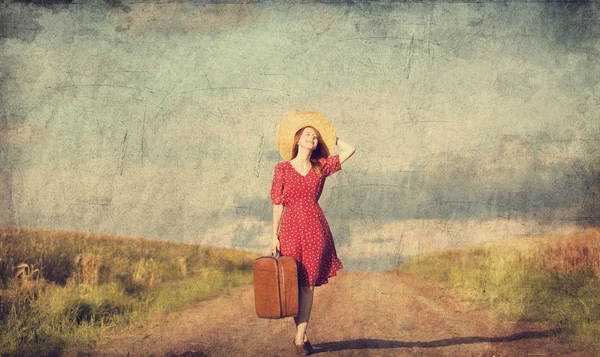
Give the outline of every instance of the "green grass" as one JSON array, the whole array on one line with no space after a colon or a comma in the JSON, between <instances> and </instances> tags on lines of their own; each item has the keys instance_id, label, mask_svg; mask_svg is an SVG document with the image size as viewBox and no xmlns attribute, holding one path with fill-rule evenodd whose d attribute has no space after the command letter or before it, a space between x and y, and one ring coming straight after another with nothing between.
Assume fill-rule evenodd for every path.
<instances>
[{"instance_id":1,"label":"green grass","mask_svg":"<svg viewBox=\"0 0 600 357\"><path fill-rule=\"evenodd\" d=\"M252 283L252 264L257 255L246 251L186 244L178 244L149 239L107 236L78 232L23 229L11 227L0 227L0 354L52 355L89 342L118 330L156 319L168 313L213 296L225 293L229 288Z\"/></svg>"},{"instance_id":2,"label":"green grass","mask_svg":"<svg viewBox=\"0 0 600 357\"><path fill-rule=\"evenodd\" d=\"M562 330L561 336L564 342L585 348L591 353L600 353L600 284L598 266L600 255L600 229L590 228L580 235L506 241L474 247L459 248L418 257L394 269L421 274L438 280L451 287L457 296L472 302L475 306L495 311L508 318L524 321L542 321L554 324Z\"/></svg>"}]
</instances>

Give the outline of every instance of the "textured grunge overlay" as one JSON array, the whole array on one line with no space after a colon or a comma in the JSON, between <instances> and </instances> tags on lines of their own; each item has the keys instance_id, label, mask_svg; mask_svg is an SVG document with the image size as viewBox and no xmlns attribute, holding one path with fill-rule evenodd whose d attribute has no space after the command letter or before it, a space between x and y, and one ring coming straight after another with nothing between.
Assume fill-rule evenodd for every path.
<instances>
[{"instance_id":1,"label":"textured grunge overlay","mask_svg":"<svg viewBox=\"0 0 600 357\"><path fill-rule=\"evenodd\" d=\"M115 1L87 3L35 1L3 2L0 7L0 224L121 234L249 249L268 254L271 237L272 211L269 195L275 165L282 160L275 148L275 130L282 117L296 110L310 109L325 114L335 126L338 136L358 149L327 182L320 203L330 223L339 256L348 270L385 270L413 256L443 248L599 224L600 166L600 9L596 2L358 2L354 3L260 2L210 4L202 2L125 2Z\"/></svg>"}]
</instances>

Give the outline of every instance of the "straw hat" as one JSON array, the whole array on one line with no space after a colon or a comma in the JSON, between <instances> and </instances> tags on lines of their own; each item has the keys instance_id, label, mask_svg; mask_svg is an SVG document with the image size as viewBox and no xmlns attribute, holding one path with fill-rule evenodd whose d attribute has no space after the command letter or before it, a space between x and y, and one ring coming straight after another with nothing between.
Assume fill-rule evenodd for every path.
<instances>
[{"instance_id":1,"label":"straw hat","mask_svg":"<svg viewBox=\"0 0 600 357\"><path fill-rule=\"evenodd\" d=\"M297 131L302 128L308 126L312 126L318 130L323 141L318 144L323 145L328 157L334 147L336 142L336 135L334 127L326 117L314 111L303 110L292 113L284 118L280 123L277 129L276 136L276 143L278 151L284 160L288 161L292 159L293 151L294 137Z\"/></svg>"}]
</instances>

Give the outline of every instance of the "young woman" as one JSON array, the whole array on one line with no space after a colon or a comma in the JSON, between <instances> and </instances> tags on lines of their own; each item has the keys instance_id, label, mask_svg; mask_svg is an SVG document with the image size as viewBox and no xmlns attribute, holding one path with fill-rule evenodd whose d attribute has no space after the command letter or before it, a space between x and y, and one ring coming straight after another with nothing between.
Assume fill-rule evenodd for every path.
<instances>
[{"instance_id":1,"label":"young woman","mask_svg":"<svg viewBox=\"0 0 600 357\"><path fill-rule=\"evenodd\" d=\"M337 271L343 268L342 262L337 257L333 239L328 223L318 203L326 178L341 169L341 164L354 154L355 148L334 136L329 141L340 147L341 151L338 155L329 156L329 150L318 129L332 132L329 122L317 113L309 112L317 115L305 117L301 124L311 124L300 128L288 141L278 136L278 148L283 157L291 157L290 161L284 161L276 164L271 191L271 197L273 205L273 235L271 249L275 255L278 250L282 256L292 256L297 261L299 288L299 316L294 318L296 326L296 334L294 343L297 355L305 356L311 354L313 350L306 333L308 323L312 307L314 288L327 283L329 278L335 276Z\"/></svg>"}]
</instances>

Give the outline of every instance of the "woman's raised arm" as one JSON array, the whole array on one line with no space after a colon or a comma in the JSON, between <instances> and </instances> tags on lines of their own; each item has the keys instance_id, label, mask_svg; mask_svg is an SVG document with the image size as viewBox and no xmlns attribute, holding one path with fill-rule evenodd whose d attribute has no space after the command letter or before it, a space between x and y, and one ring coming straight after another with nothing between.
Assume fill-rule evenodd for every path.
<instances>
[{"instance_id":1,"label":"woman's raised arm","mask_svg":"<svg viewBox=\"0 0 600 357\"><path fill-rule=\"evenodd\" d=\"M355 150L356 150L355 147L351 145L336 137L336 145L340 147L341 151L339 155L340 164L341 164L354 154Z\"/></svg>"}]
</instances>

